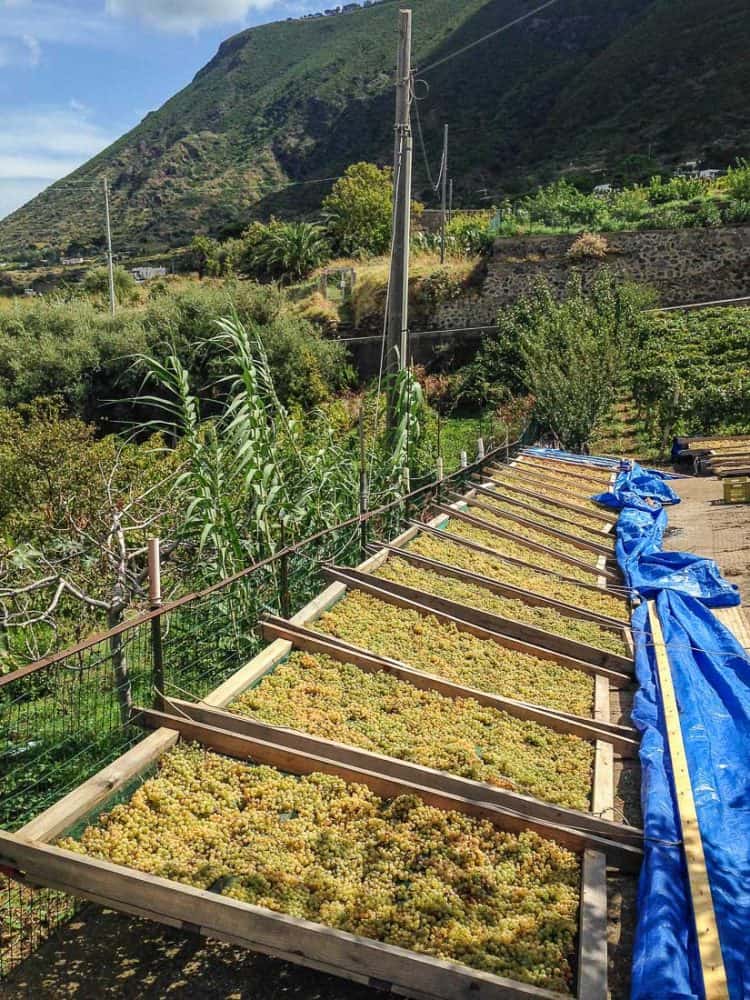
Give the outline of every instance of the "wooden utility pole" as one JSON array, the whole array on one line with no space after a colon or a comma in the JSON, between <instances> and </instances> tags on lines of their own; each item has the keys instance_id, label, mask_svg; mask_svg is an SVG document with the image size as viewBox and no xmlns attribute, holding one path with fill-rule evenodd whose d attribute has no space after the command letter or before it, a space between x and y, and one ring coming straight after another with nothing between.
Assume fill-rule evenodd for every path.
<instances>
[{"instance_id":1,"label":"wooden utility pole","mask_svg":"<svg viewBox=\"0 0 750 1000\"><path fill-rule=\"evenodd\" d=\"M115 316L116 302L114 280L114 272L112 246L110 216L109 193L108 180L105 175L104 182L105 209L106 225L107 253L110 309L111 315Z\"/></svg>"},{"instance_id":2,"label":"wooden utility pole","mask_svg":"<svg viewBox=\"0 0 750 1000\"><path fill-rule=\"evenodd\" d=\"M395 141L394 150L394 182L393 243L390 273L390 289L387 320L386 371L392 373L406 366L408 361L408 291L413 145L410 114L411 96L411 62L412 10L400 10L399 15L399 39L396 90Z\"/></svg>"},{"instance_id":3,"label":"wooden utility pole","mask_svg":"<svg viewBox=\"0 0 750 1000\"><path fill-rule=\"evenodd\" d=\"M442 202L441 225L441 264L445 264L446 246L446 222L448 191L448 151L449 127L446 123L444 127L444 137L442 167L441 179L442 185Z\"/></svg>"}]
</instances>

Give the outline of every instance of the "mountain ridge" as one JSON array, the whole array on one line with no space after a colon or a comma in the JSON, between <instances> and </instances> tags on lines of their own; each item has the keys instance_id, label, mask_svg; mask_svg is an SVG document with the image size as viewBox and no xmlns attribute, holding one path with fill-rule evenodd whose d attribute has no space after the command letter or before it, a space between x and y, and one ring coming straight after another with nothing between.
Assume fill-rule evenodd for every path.
<instances>
[{"instance_id":1,"label":"mountain ridge","mask_svg":"<svg viewBox=\"0 0 750 1000\"><path fill-rule=\"evenodd\" d=\"M350 162L365 159L388 163L392 142L392 83L397 33L397 0L388 1L337 17L274 22L229 36L187 86L72 175L78 190L59 181L0 223L0 257L37 245L69 252L103 245L103 224L94 186L106 172L111 180L114 241L123 253L162 249L187 243L196 231L222 237L240 230L256 217L313 213L328 188L314 180L339 175ZM420 88L420 111L429 157L436 173L443 121L451 123L453 170L459 203L475 204L484 187L496 198L572 168L609 170L619 158L650 152L665 164L712 149L725 161L750 145L750 128L743 95L750 87L750 70L741 52L750 36L750 9L744 0L717 0L709 9L699 0L612 0L605 6L597 0L566 0L427 74L429 93ZM527 0L412 0L416 66L432 63L528 10ZM424 197L431 192L419 148L415 154L415 191ZM93 185L90 204L80 196L87 180Z\"/></svg>"}]
</instances>

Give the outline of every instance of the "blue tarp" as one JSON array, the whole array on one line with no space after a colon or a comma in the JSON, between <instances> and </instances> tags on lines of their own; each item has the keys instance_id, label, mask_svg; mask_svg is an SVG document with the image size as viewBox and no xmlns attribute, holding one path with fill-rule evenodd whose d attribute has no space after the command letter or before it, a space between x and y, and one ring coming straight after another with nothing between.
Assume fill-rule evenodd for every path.
<instances>
[{"instance_id":1,"label":"blue tarp","mask_svg":"<svg viewBox=\"0 0 750 1000\"><path fill-rule=\"evenodd\" d=\"M689 553L662 551L662 541L669 521L664 506L679 503L679 497L663 479L663 474L641 468L636 462L631 467L620 472L611 491L592 497L596 502L621 511L617 527L616 554L629 587L645 599L652 599L665 589L701 600L707 607L728 607L740 604L739 590L725 580L715 562Z\"/></svg>"},{"instance_id":2,"label":"blue tarp","mask_svg":"<svg viewBox=\"0 0 750 1000\"><path fill-rule=\"evenodd\" d=\"M661 475L635 465L621 470L611 492L592 498L621 512L617 529L617 557L630 587L642 597L656 600L668 651L718 926L731 1000L750 1000L750 659L708 607L739 605L739 592L722 577L715 562L690 554L661 551L667 523L666 506L680 501ZM634 701L633 720L641 732L642 798L644 821L644 859L639 886L638 923L634 950L632 1000L712 1000L705 997L660 695L646 603L636 609L631 620L636 644L636 672L640 687Z\"/></svg>"},{"instance_id":3,"label":"blue tarp","mask_svg":"<svg viewBox=\"0 0 750 1000\"><path fill-rule=\"evenodd\" d=\"M693 790L731 1000L750 998L750 721L750 660L734 637L700 601L665 590L656 601L668 651ZM642 604L632 616L637 648L636 667L640 688L634 703L633 720L642 732L641 757L645 847L638 899L638 926L635 940L632 991L632 1000L705 1000L677 812L646 606Z\"/></svg>"}]
</instances>

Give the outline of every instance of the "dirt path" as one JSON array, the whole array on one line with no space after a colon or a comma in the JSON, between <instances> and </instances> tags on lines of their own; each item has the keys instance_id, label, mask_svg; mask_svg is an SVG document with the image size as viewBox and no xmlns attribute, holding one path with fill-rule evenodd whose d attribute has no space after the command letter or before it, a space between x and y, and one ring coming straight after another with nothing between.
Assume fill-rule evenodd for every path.
<instances>
[{"instance_id":1,"label":"dirt path","mask_svg":"<svg viewBox=\"0 0 750 1000\"><path fill-rule=\"evenodd\" d=\"M162 1000L304 1000L376 1000L384 994L339 979L179 931L91 906L72 922L62 927L0 987L2 1000L64 1000L71 997L80 1000Z\"/></svg>"}]
</instances>

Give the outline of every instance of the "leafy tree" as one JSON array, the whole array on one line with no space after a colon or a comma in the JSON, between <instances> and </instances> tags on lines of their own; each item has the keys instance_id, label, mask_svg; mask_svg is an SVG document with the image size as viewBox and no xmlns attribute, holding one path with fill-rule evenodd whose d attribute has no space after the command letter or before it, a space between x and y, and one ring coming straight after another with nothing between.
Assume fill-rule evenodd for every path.
<instances>
[{"instance_id":1,"label":"leafy tree","mask_svg":"<svg viewBox=\"0 0 750 1000\"><path fill-rule=\"evenodd\" d=\"M515 305L501 311L498 321L498 331L483 344L475 362L467 371L461 393L476 404L499 403L511 393L530 395L534 401L532 416L542 432L554 434L566 448L578 450L585 446L597 424L611 407L624 367L627 336L635 330L637 315L651 301L645 292L633 285L618 285L608 271L603 271L585 293L579 275L572 279L561 301L548 283L541 281ZM489 398L480 398L484 386Z\"/></svg>"},{"instance_id":2,"label":"leafy tree","mask_svg":"<svg viewBox=\"0 0 750 1000\"><path fill-rule=\"evenodd\" d=\"M361 162L349 167L342 178L337 181L323 203L323 212L336 250L343 255L378 255L387 252L390 245L392 224L393 172L391 168L380 168L374 164Z\"/></svg>"},{"instance_id":3,"label":"leafy tree","mask_svg":"<svg viewBox=\"0 0 750 1000\"><path fill-rule=\"evenodd\" d=\"M130 304L138 300L138 286L132 274L121 266L116 266L113 272L116 301L121 304ZM83 289L88 295L95 296L103 300L109 298L109 272L107 267L98 267L88 271L83 280Z\"/></svg>"},{"instance_id":4,"label":"leafy tree","mask_svg":"<svg viewBox=\"0 0 750 1000\"><path fill-rule=\"evenodd\" d=\"M190 253L193 268L197 271L200 281L206 276L218 276L221 272L220 245L214 240L204 235L195 235L190 245Z\"/></svg>"}]
</instances>

